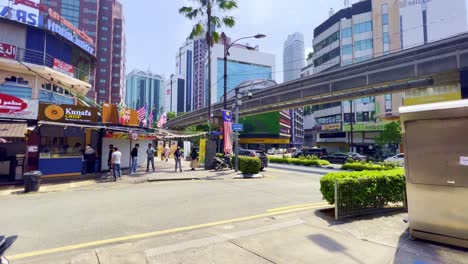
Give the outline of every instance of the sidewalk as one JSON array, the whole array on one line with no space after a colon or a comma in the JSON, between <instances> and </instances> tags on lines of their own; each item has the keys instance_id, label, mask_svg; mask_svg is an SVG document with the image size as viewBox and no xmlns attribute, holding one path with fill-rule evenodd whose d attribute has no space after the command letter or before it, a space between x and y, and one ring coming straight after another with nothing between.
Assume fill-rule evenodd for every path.
<instances>
[{"instance_id":1,"label":"sidewalk","mask_svg":"<svg viewBox=\"0 0 468 264\"><path fill-rule=\"evenodd\" d=\"M190 171L190 161L182 161L182 166L183 172L174 172L175 166L173 159L166 162L159 161L155 162L155 172L146 172L144 168L139 167L136 174L129 174L128 169L122 170L123 175L121 180L114 183L117 184L133 184L160 181L172 181L195 180L220 180L231 179L237 175L239 175L232 170L214 171L206 170L203 168L199 168L194 171ZM109 172L99 173L99 174L83 176L78 179L74 180L70 178L48 180L43 180L40 188L38 192L32 192L28 194L53 192L71 190L75 190L85 188L91 188L97 186L103 186L107 184L114 184L113 178ZM0 196L11 195L18 195L25 194L23 191L25 187L19 186L2 186L0 189Z\"/></svg>"},{"instance_id":2,"label":"sidewalk","mask_svg":"<svg viewBox=\"0 0 468 264\"><path fill-rule=\"evenodd\" d=\"M97 264L114 263L247 263L336 263L403 264L468 263L468 251L420 241L410 241L406 225L402 220L407 214L403 213L382 214L376 216L337 222L326 217L318 211L307 210L299 212L260 218L248 221L221 224L207 228L195 229L190 231L158 236L143 240L129 241L125 243L92 249L39 257L35 259L18 260L14 263L86 263Z\"/></svg>"}]
</instances>

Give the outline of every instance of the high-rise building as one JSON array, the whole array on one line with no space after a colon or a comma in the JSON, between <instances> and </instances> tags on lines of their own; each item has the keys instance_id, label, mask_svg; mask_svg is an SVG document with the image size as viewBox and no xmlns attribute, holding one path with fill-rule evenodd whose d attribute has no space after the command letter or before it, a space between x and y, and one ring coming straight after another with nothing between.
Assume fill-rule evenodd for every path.
<instances>
[{"instance_id":1,"label":"high-rise building","mask_svg":"<svg viewBox=\"0 0 468 264\"><path fill-rule=\"evenodd\" d=\"M305 61L304 36L300 33L297 32L288 36L288 37L284 44L283 57L283 78L284 82L285 82L301 78L301 71L304 67ZM291 125L291 145L296 146L302 146L304 139L304 135L302 109L290 109Z\"/></svg>"},{"instance_id":2,"label":"high-rise building","mask_svg":"<svg viewBox=\"0 0 468 264\"><path fill-rule=\"evenodd\" d=\"M84 31L94 42L97 59L97 63L95 71L95 78L92 79L93 87L87 95L91 98L97 100L97 102L119 103L125 101L125 76L126 42L124 27L125 25L122 4L117 0L102 0L98 1L92 0L87 1L73 0L40 0L41 3L50 7L73 24Z\"/></svg>"},{"instance_id":3,"label":"high-rise building","mask_svg":"<svg viewBox=\"0 0 468 264\"><path fill-rule=\"evenodd\" d=\"M301 77L301 69L304 67L305 61L304 36L300 33L296 32L295 34L289 35L287 39L284 44L283 57L283 78L284 82L297 79Z\"/></svg>"},{"instance_id":4,"label":"high-rise building","mask_svg":"<svg viewBox=\"0 0 468 264\"><path fill-rule=\"evenodd\" d=\"M154 121L161 113L161 106L165 112L163 104L163 98L165 90L165 80L164 76L147 71L137 70L132 70L126 77L126 93L125 102L127 106L132 109L139 109L144 106L146 106L148 110L153 110L154 116Z\"/></svg>"}]
</instances>

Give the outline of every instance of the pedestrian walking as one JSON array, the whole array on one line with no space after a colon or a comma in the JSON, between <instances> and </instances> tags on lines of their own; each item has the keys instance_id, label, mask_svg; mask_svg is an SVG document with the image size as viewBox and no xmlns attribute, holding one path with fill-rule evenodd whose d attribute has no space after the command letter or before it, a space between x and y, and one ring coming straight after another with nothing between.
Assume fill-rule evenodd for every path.
<instances>
[{"instance_id":1,"label":"pedestrian walking","mask_svg":"<svg viewBox=\"0 0 468 264\"><path fill-rule=\"evenodd\" d=\"M118 180L117 179L117 176L120 180L122 175L121 170L121 158L122 154L119 150L117 146L115 146L112 155L111 162L113 167L113 171L114 181Z\"/></svg>"},{"instance_id":2,"label":"pedestrian walking","mask_svg":"<svg viewBox=\"0 0 468 264\"><path fill-rule=\"evenodd\" d=\"M154 160L154 155L156 151L153 147L151 143L148 144L148 149L146 150L147 158L147 168L146 172L149 172L149 166L151 162L153 172L155 171Z\"/></svg>"},{"instance_id":3,"label":"pedestrian walking","mask_svg":"<svg viewBox=\"0 0 468 264\"><path fill-rule=\"evenodd\" d=\"M86 173L94 173L96 157L96 153L89 143L87 144L85 148L84 155L84 159L86 163Z\"/></svg>"},{"instance_id":4,"label":"pedestrian walking","mask_svg":"<svg viewBox=\"0 0 468 264\"><path fill-rule=\"evenodd\" d=\"M182 172L181 162L182 156L182 154L180 150L180 148L178 145L177 149L174 154L175 162L175 172L177 172L177 169L179 166L180 172Z\"/></svg>"},{"instance_id":5,"label":"pedestrian walking","mask_svg":"<svg viewBox=\"0 0 468 264\"><path fill-rule=\"evenodd\" d=\"M164 149L165 162L166 161L167 163L170 156L170 149L168 145L166 145Z\"/></svg>"},{"instance_id":6,"label":"pedestrian walking","mask_svg":"<svg viewBox=\"0 0 468 264\"><path fill-rule=\"evenodd\" d=\"M114 147L111 143L109 146L108 159L108 161L107 161L110 174L111 175L113 175L112 168L113 170L112 161L111 163L112 159L112 154L114 150Z\"/></svg>"},{"instance_id":7,"label":"pedestrian walking","mask_svg":"<svg viewBox=\"0 0 468 264\"><path fill-rule=\"evenodd\" d=\"M190 166L192 171L195 171L197 167L198 169L199 164L198 157L199 157L198 148L196 147L194 147L190 155L191 161Z\"/></svg>"},{"instance_id":8,"label":"pedestrian walking","mask_svg":"<svg viewBox=\"0 0 468 264\"><path fill-rule=\"evenodd\" d=\"M130 170L130 174L136 173L138 161L138 154L139 144L136 144L132 150L131 153L131 162L132 162Z\"/></svg>"}]
</instances>

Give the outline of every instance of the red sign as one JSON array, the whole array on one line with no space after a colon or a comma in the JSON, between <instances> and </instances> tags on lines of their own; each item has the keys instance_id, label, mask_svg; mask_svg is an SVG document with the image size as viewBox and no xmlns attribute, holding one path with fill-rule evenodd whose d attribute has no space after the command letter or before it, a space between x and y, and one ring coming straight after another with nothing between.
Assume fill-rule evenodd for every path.
<instances>
[{"instance_id":1,"label":"red sign","mask_svg":"<svg viewBox=\"0 0 468 264\"><path fill-rule=\"evenodd\" d=\"M53 60L53 69L54 69L61 72L65 74L73 77L74 75L74 67L62 61L55 58Z\"/></svg>"},{"instance_id":2,"label":"red sign","mask_svg":"<svg viewBox=\"0 0 468 264\"><path fill-rule=\"evenodd\" d=\"M169 89L168 88L166 92L168 96L169 95L171 94L171 90Z\"/></svg>"},{"instance_id":3,"label":"red sign","mask_svg":"<svg viewBox=\"0 0 468 264\"><path fill-rule=\"evenodd\" d=\"M15 59L16 57L16 53L17 47L14 45L9 44L0 42L0 57L4 58Z\"/></svg>"},{"instance_id":4,"label":"red sign","mask_svg":"<svg viewBox=\"0 0 468 264\"><path fill-rule=\"evenodd\" d=\"M27 108L27 103L21 99L7 94L0 94L0 113L11 113L18 112L22 111Z\"/></svg>"}]
</instances>

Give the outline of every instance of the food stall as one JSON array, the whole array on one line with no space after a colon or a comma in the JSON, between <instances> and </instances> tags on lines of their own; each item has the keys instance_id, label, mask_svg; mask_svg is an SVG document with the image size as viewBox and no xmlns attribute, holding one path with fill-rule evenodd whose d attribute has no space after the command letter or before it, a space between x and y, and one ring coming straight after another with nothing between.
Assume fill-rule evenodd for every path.
<instances>
[{"instance_id":1,"label":"food stall","mask_svg":"<svg viewBox=\"0 0 468 264\"><path fill-rule=\"evenodd\" d=\"M39 148L39 152L38 169L43 173L44 177L69 176L74 176L81 175L83 166L83 161L82 152L86 144L91 143L91 138L97 138L98 128L92 125L97 122L97 109L81 106L69 105L41 104L39 106L39 123L38 132L40 137ZM97 144L95 140L93 148L97 150Z\"/></svg>"}]
</instances>

